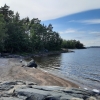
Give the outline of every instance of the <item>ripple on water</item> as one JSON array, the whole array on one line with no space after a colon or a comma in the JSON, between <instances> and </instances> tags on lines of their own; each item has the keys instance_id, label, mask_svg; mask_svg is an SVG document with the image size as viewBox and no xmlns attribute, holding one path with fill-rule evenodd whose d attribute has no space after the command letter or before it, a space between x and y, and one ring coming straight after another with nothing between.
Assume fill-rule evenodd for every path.
<instances>
[{"instance_id":1,"label":"ripple on water","mask_svg":"<svg viewBox=\"0 0 100 100\"><path fill-rule=\"evenodd\" d=\"M54 70L54 69L51 69L55 67L55 69L56 70L60 72L60 73L65 75L65 76L70 78L78 82L79 83L83 84L85 87L88 86L92 88L92 89L96 88L94 89L99 89L100 91L100 48L94 48L96 49L91 48L91 49L75 50L75 53L63 53L59 55L57 55L45 57L40 58L36 59L37 63L42 67L46 69L47 68L53 70ZM61 67L58 69L56 69L57 67Z\"/></svg>"}]
</instances>

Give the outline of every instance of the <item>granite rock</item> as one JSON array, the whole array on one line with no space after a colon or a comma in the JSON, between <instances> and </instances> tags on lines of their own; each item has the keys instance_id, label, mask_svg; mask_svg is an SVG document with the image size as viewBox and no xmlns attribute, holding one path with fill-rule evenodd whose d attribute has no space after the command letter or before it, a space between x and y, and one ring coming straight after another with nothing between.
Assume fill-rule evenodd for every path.
<instances>
[{"instance_id":1,"label":"granite rock","mask_svg":"<svg viewBox=\"0 0 100 100\"><path fill-rule=\"evenodd\" d=\"M16 81L15 81L11 81L13 82L6 82L0 83L0 100L100 100L100 93L97 93L93 91L83 89L75 88L70 88L55 86L39 86L37 85L33 82Z\"/></svg>"}]
</instances>

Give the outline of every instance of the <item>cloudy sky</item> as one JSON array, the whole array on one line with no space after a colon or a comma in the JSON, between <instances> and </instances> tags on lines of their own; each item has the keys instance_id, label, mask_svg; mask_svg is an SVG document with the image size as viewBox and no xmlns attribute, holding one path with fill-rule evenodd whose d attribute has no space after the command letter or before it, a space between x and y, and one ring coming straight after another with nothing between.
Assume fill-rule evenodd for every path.
<instances>
[{"instance_id":1,"label":"cloudy sky","mask_svg":"<svg viewBox=\"0 0 100 100\"><path fill-rule=\"evenodd\" d=\"M59 32L61 37L68 40L73 39L79 40L86 46L100 46L100 0L0 0L0 6L3 6L6 2L6 4L11 7L9 8L15 12L19 11L21 18L23 18L29 16L31 20L33 18L39 18L42 22L40 23L44 23L46 25L48 25L50 23L54 26L53 30Z\"/></svg>"}]
</instances>

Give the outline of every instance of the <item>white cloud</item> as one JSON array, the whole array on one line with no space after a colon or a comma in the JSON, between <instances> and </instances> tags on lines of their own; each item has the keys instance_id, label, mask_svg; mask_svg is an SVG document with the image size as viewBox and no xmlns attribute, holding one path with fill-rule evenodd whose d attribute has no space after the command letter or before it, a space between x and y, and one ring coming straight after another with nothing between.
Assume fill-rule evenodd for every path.
<instances>
[{"instance_id":1,"label":"white cloud","mask_svg":"<svg viewBox=\"0 0 100 100\"><path fill-rule=\"evenodd\" d=\"M61 34L73 33L74 33L78 30L72 29L68 29L65 31L58 32Z\"/></svg>"},{"instance_id":2,"label":"white cloud","mask_svg":"<svg viewBox=\"0 0 100 100\"><path fill-rule=\"evenodd\" d=\"M76 29L69 28L69 29L64 30L66 31L61 31L58 33L63 34L68 34L72 33L77 34L81 34L85 33L85 31L81 31Z\"/></svg>"},{"instance_id":3,"label":"white cloud","mask_svg":"<svg viewBox=\"0 0 100 100\"><path fill-rule=\"evenodd\" d=\"M85 20L79 21L80 23L91 24L100 24L100 19L92 19L90 20Z\"/></svg>"},{"instance_id":4,"label":"white cloud","mask_svg":"<svg viewBox=\"0 0 100 100\"><path fill-rule=\"evenodd\" d=\"M91 32L89 33L91 34L100 35L100 31L93 31Z\"/></svg>"},{"instance_id":5,"label":"white cloud","mask_svg":"<svg viewBox=\"0 0 100 100\"><path fill-rule=\"evenodd\" d=\"M91 40L88 39L86 40L81 40L82 43L86 46L100 46L100 37L99 37L94 40L89 39Z\"/></svg>"},{"instance_id":6,"label":"white cloud","mask_svg":"<svg viewBox=\"0 0 100 100\"><path fill-rule=\"evenodd\" d=\"M100 46L100 31L90 31L92 30L85 31L87 30L84 31L79 29L75 29L69 28L70 29L66 29L66 31L59 32L62 38L67 40L76 39L74 40L79 40L86 46Z\"/></svg>"},{"instance_id":7,"label":"white cloud","mask_svg":"<svg viewBox=\"0 0 100 100\"><path fill-rule=\"evenodd\" d=\"M21 14L21 18L24 17L29 16L30 18L37 17L42 20L46 20L58 18L63 16L72 14L88 10L95 9L99 9L100 7L100 0L91 0L93 1L89 0L0 0L0 6L3 6L5 3L11 7L11 9L15 11L16 13L17 11Z\"/></svg>"},{"instance_id":8,"label":"white cloud","mask_svg":"<svg viewBox=\"0 0 100 100\"><path fill-rule=\"evenodd\" d=\"M78 23L91 24L100 24L100 19L91 19L87 20L72 20L68 22L72 22L73 23L74 22Z\"/></svg>"}]
</instances>

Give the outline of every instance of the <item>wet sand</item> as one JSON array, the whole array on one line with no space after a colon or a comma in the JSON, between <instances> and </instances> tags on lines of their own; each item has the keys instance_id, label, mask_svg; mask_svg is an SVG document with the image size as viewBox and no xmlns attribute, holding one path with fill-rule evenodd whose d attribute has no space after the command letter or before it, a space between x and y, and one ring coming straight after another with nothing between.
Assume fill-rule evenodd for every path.
<instances>
[{"instance_id":1,"label":"wet sand","mask_svg":"<svg viewBox=\"0 0 100 100\"><path fill-rule=\"evenodd\" d=\"M0 82L7 81L19 80L28 81L34 82L38 85L42 85L43 87L43 85L48 86L61 86L71 88L69 87L74 87L78 88L79 86L69 81L59 77L51 74L47 72L45 72L39 69L40 68L34 69L36 68L21 67L22 64L19 62L19 59L9 58L11 59L6 59L0 60ZM3 64L2 65L2 61L4 61L5 64Z\"/></svg>"}]
</instances>

